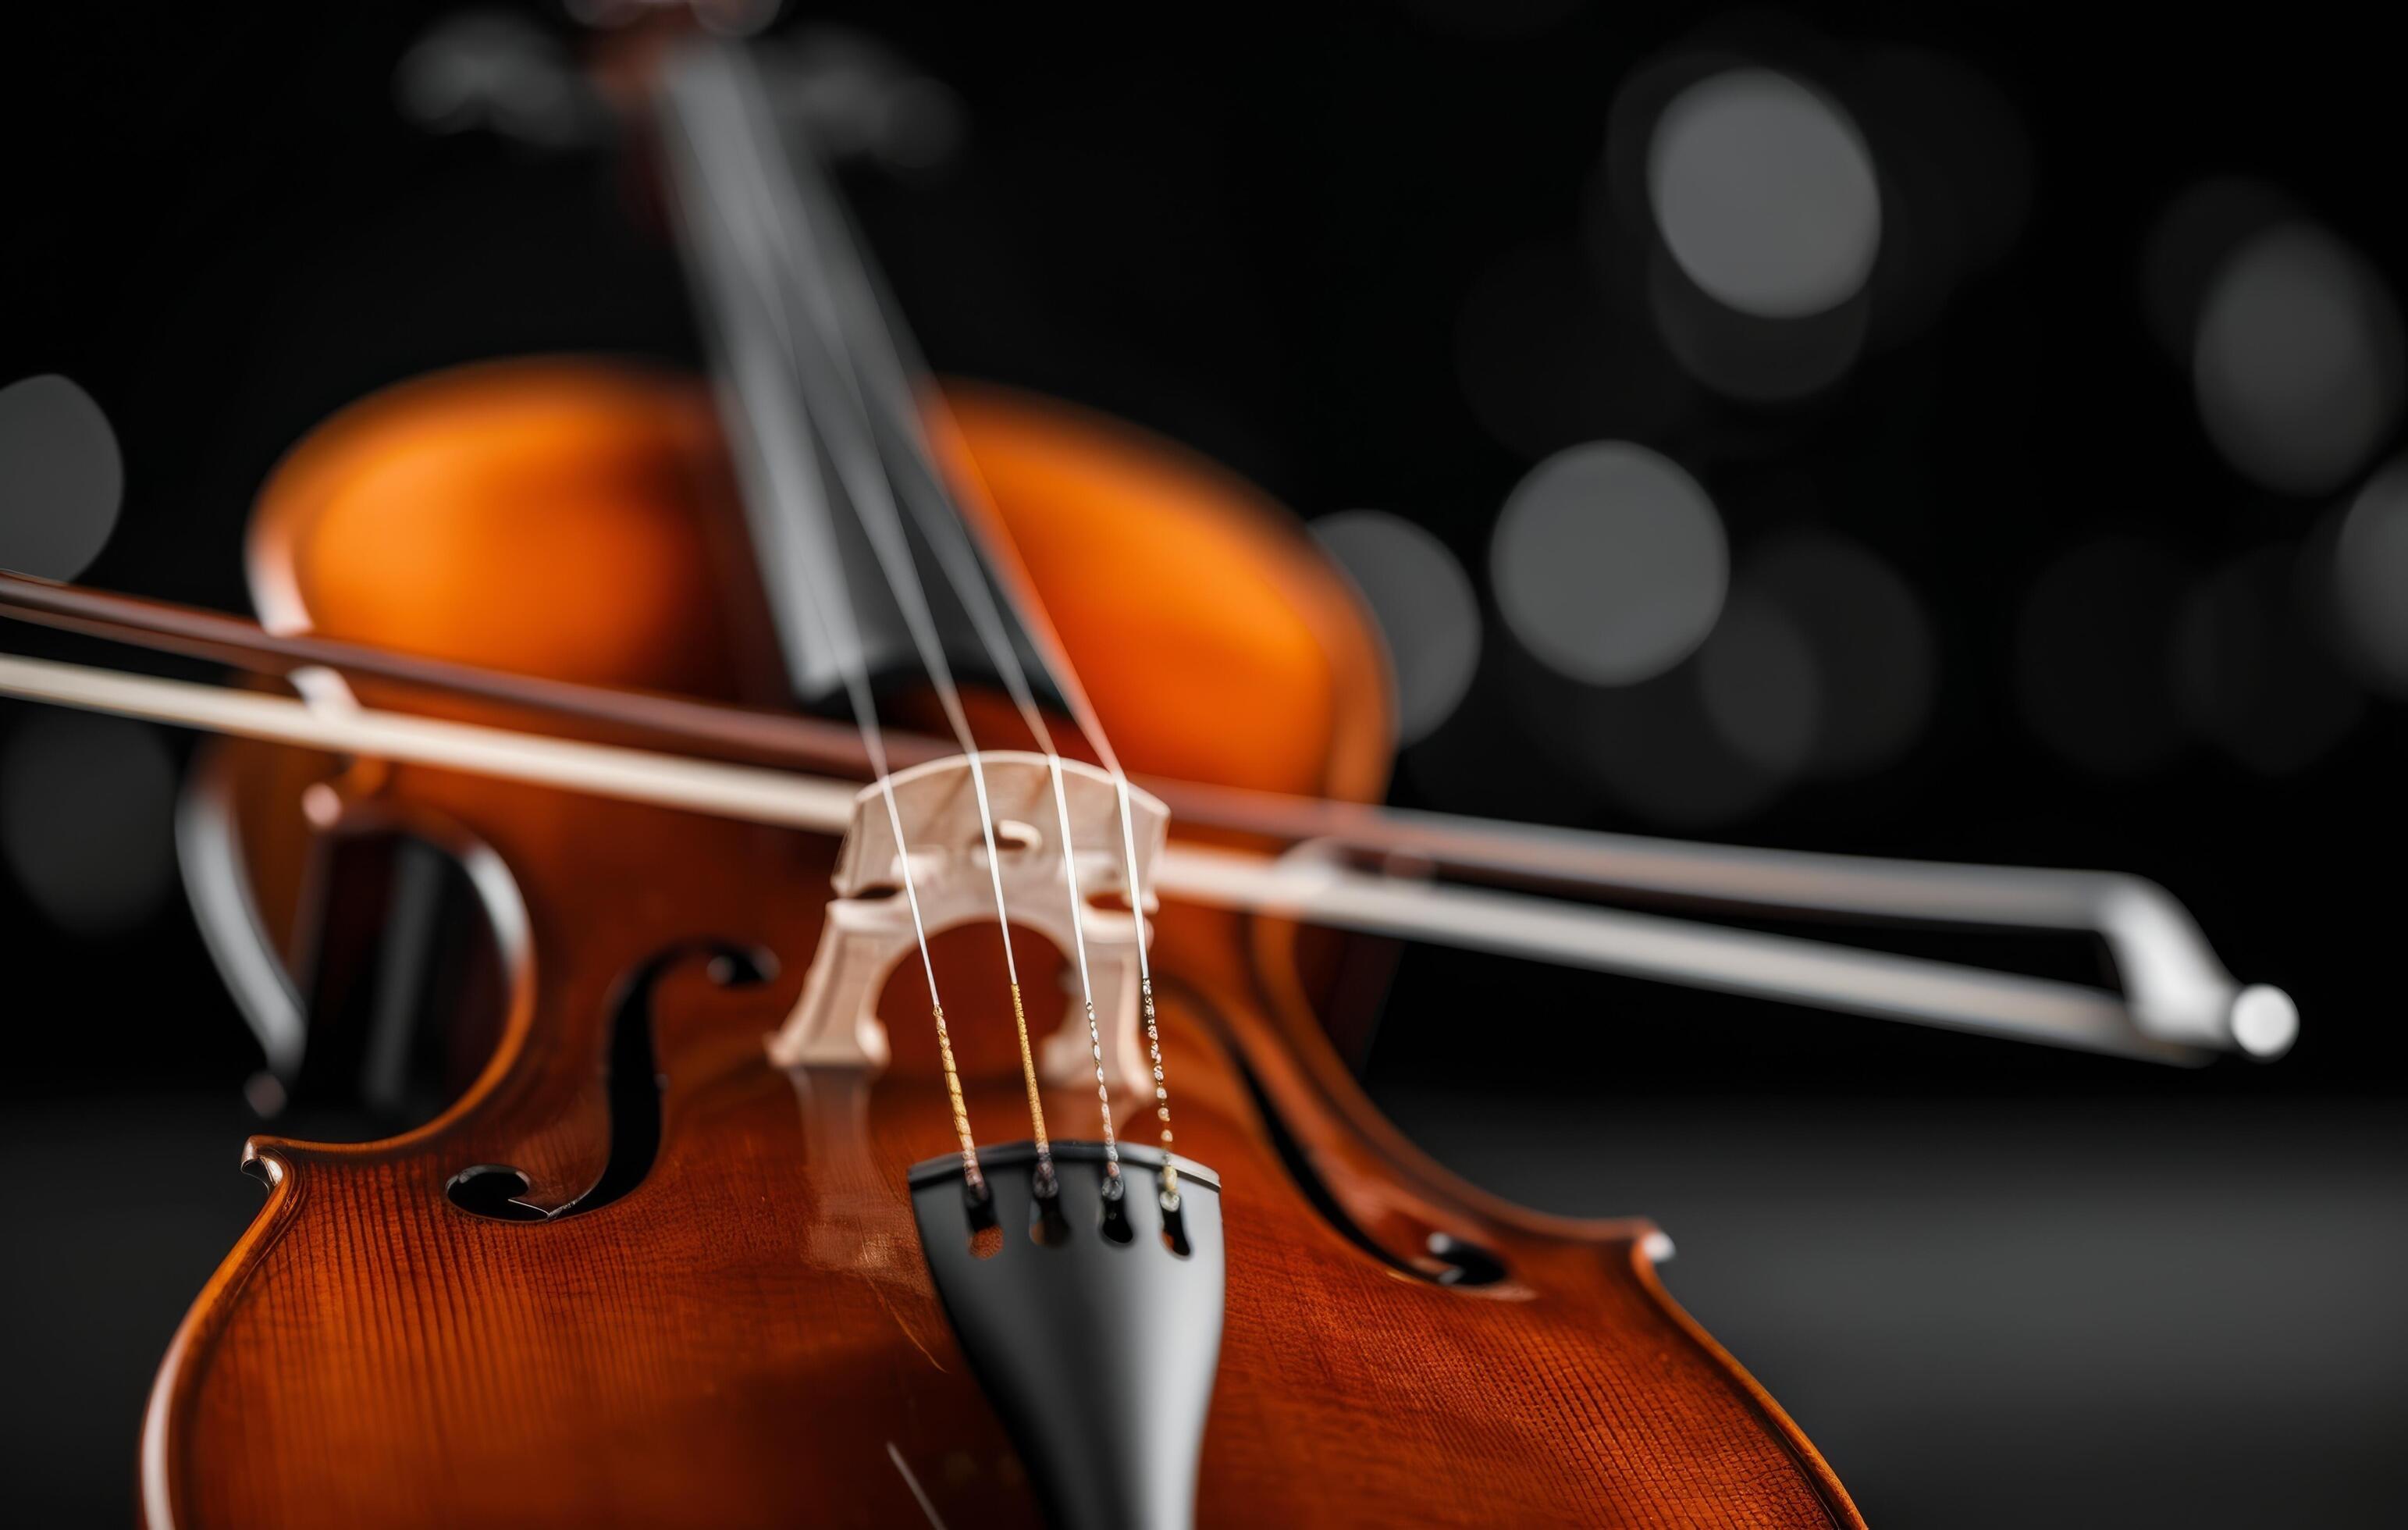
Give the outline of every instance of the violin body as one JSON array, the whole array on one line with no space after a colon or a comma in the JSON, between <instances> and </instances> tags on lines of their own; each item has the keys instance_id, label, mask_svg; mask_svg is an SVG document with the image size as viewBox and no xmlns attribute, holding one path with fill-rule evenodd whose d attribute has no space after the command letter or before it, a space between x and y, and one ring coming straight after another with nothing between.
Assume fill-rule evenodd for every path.
<instances>
[{"instance_id":1,"label":"violin body","mask_svg":"<svg viewBox=\"0 0 2408 1530\"><path fill-rule=\"evenodd\" d=\"M140 1500L150 1526L1042 1524L1027 1465L958 1345L922 1251L905 1176L952 1142L945 1092L914 969L896 976L882 1007L893 1054L883 1069L777 1067L763 1045L796 1003L829 897L833 839L459 774L228 741L212 749L201 781L242 865L263 937L311 999L388 974L344 972L366 913L345 910L347 851L398 831L443 850L473 887L488 929L456 986L451 1103L404 1136L352 1145L254 1137L244 1163L270 1187L265 1209L194 1306L159 1376L144 1435ZM1645 1222L1576 1223L1519 1210L1446 1175L1378 1118L1321 1030L1312 942L1282 921L1166 905L1152 954L1181 1152L1218 1171L1226 1261L1226 1315L1197 1494L1198 1524L1821 1525L1860 1523L1835 1477L1781 1409L1658 1285ZM782 694L707 391L697 380L594 362L517 362L420 379L362 403L299 446L265 490L250 551L254 593L269 624L542 676L774 707ZM950 395L964 447L1120 754L1134 772L1353 800L1378 797L1390 751L1382 657L1349 587L1263 496L1168 445L1062 406L969 389ZM987 1143L1025 1136L1026 1117L993 928L950 933L934 949L970 1118ZM361 685L356 700L543 731L559 722ZM1057 1137L1092 1136L1093 1085L1046 1093ZM1052 994L1064 954L1016 930L1024 985ZM1147 1122L1151 1102L1121 1094L1121 1119Z\"/></svg>"}]
</instances>

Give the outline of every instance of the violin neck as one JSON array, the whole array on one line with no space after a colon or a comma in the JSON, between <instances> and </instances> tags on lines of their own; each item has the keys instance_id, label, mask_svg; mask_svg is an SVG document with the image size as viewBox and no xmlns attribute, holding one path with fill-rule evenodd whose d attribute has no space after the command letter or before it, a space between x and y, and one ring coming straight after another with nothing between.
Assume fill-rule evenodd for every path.
<instances>
[{"instance_id":1,"label":"violin neck","mask_svg":"<svg viewBox=\"0 0 2408 1530\"><path fill-rule=\"evenodd\" d=\"M750 543L793 694L807 710L840 707L844 675L857 665L883 685L917 680L924 675L905 617L869 544L854 502L867 493L886 494L900 512L915 557L953 565L992 593L992 616L1043 690L1045 670L1010 588L996 578L935 455L920 411L930 393L922 367L830 179L795 122L781 120L755 65L737 44L699 43L671 57L661 77L659 120L674 213L741 496ZM930 617L953 672L973 684L996 679L972 614L945 580L929 580Z\"/></svg>"}]
</instances>

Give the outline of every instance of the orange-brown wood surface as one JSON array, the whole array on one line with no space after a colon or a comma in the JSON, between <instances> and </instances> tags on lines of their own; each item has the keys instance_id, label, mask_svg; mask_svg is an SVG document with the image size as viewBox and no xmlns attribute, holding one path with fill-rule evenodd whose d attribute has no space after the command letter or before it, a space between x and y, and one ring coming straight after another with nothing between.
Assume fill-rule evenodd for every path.
<instances>
[{"instance_id":1,"label":"orange-brown wood surface","mask_svg":"<svg viewBox=\"0 0 2408 1530\"><path fill-rule=\"evenodd\" d=\"M406 1137L349 1147L255 1138L249 1157L271 1187L261 1217L198 1299L161 1372L144 1437L141 1505L154 1526L924 1523L914 1481L949 1526L1039 1523L1027 1479L935 1300L903 1181L908 1165L952 1140L916 972L897 976L884 1007L895 1059L880 1075L773 1068L761 1044L792 1005L815 940L835 846L826 839L408 767L368 768L233 744L215 754L272 930L291 953L305 940L308 842L350 816L408 826L470 864L499 931L506 999L498 1046L451 1109ZM1451 1180L1378 1120L1319 1033L1291 926L1166 908L1154 958L1180 1149L1222 1176L1228 1318L1202 1461L1202 1524L1801 1525L1859 1523L1826 1466L1769 1397L1663 1294L1641 1250L1645 1223L1570 1223L1521 1211ZM759 695L758 616L729 596L683 611L677 593L717 579L710 534L725 488L690 385L584 365L486 368L373 399L305 445L269 488L252 553L264 608L280 624L487 663L712 694ZM1376 793L1387 726L1378 656L1344 587L1259 500L1156 442L1001 395L966 395L962 436L1132 767L1299 792ZM728 942L775 958L770 981L721 987L698 957L671 965L651 1007L664 1110L657 1159L624 1198L548 1223L493 1222L454 1207L445 1182L472 1164L515 1165L540 1206L570 1202L600 1173L609 1146L606 1033L627 975L683 940ZM995 933L965 929L939 942L939 971L975 1126L988 1145L1027 1136ZM1436 1283L1432 1232L1486 1248L1507 1275L1476 1289ZM1093 1092L1065 1089L1045 1101L1057 1137L1095 1136ZM440 520L444 557L374 562L423 514ZM579 534L580 495L610 507L577 558L545 561L539 548ZM1059 978L1060 956L1026 934L1014 940L1032 992ZM480 536L478 517L542 521Z\"/></svg>"}]
</instances>

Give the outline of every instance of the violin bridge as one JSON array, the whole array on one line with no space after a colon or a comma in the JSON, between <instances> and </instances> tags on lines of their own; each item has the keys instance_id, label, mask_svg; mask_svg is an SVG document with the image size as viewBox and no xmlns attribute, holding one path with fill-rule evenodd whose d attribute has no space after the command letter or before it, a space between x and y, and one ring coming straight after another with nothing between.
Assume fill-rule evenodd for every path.
<instances>
[{"instance_id":1,"label":"violin bridge","mask_svg":"<svg viewBox=\"0 0 2408 1530\"><path fill-rule=\"evenodd\" d=\"M1141 1033L1138 947L1141 922L1125 908L1097 907L1099 897L1126 902L1130 893L1121 841L1119 796L1111 777L1094 766L1065 759L1061 767L1083 906L1073 932L1049 762L1039 754L1010 751L981 755L991 810L998 823L999 877L1013 923L1041 935L1067 954L1082 932L1095 992L1104 1069L1112 1090L1152 1098L1154 1079ZM883 1069L892 1055L887 1033L876 1011L879 996L897 964L917 957L911 910L901 895L903 854L876 784L858 794L838 863L819 943L798 1003L767 1047L778 1065ZM928 935L994 920L996 894L967 757L953 756L911 767L891 777L897 818L905 826L921 920ZM1093 1087L1094 1063L1083 1001L1068 996L1057 1027L1039 1043L1039 1070L1049 1085ZM1157 798L1130 791L1140 879L1146 881L1166 836L1168 813Z\"/></svg>"}]
</instances>

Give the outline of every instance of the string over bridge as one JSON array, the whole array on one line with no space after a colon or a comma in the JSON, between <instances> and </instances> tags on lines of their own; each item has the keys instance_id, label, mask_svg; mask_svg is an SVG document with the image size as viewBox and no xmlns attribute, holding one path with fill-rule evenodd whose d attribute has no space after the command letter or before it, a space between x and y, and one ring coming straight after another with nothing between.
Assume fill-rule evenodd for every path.
<instances>
[{"instance_id":1,"label":"string over bridge","mask_svg":"<svg viewBox=\"0 0 2408 1530\"><path fill-rule=\"evenodd\" d=\"M1073 846L1063 845L1048 758L1032 751L982 751L980 757L1000 850L997 867L1013 921L1070 952L1079 935L1066 891L1063 855L1071 852L1086 906L1080 911L1095 994L1104 1072L1112 1088L1153 1098L1154 1077L1140 1026L1140 923L1132 912L1118 790L1111 775L1093 765L1064 758L1060 769ZM857 794L836 867L820 940L796 1007L767 1044L771 1060L782 1066L883 1068L891 1054L886 1031L875 1009L895 965L916 951L910 911L894 893L902 882L902 852L875 783ZM888 778L900 821L907 826L921 916L928 934L995 919L995 896L969 760L957 754L910 767ZM1095 1077L1086 1016L1081 997L1068 995L1060 1027L1041 1044L1041 1068L1047 1082L1072 1087ZM1168 812L1157 797L1129 789L1138 879L1149 890L1167 833Z\"/></svg>"}]
</instances>

